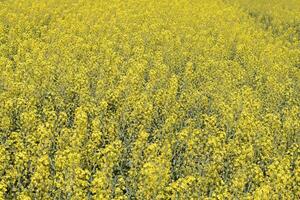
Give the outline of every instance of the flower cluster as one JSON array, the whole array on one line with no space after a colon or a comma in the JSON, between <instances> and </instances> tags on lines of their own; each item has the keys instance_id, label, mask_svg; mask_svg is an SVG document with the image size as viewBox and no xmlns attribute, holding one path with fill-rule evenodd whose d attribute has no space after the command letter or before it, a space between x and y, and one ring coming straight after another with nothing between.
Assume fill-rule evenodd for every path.
<instances>
[{"instance_id":1,"label":"flower cluster","mask_svg":"<svg viewBox=\"0 0 300 200\"><path fill-rule=\"evenodd\" d=\"M116 200L137 199L300 199L300 29L300 0L109 0L0 0L0 199L18 199L22 200L39 199L112 199Z\"/></svg>"}]
</instances>

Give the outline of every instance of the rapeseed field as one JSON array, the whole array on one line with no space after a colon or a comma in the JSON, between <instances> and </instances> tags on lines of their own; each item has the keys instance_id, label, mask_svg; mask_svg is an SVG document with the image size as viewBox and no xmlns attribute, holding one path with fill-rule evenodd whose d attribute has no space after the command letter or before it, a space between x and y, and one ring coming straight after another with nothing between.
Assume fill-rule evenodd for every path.
<instances>
[{"instance_id":1,"label":"rapeseed field","mask_svg":"<svg viewBox=\"0 0 300 200\"><path fill-rule=\"evenodd\" d=\"M108 199L167 200L211 199L286 200L300 199L300 0L295 0L0 0L0 199L33 200L104 200Z\"/></svg>"}]
</instances>

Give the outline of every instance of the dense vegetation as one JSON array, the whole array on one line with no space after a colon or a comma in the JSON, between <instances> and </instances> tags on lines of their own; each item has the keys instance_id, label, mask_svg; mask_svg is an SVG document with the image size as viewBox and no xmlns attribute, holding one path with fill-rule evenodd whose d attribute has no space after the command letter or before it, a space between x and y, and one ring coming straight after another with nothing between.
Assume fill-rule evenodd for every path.
<instances>
[{"instance_id":1,"label":"dense vegetation","mask_svg":"<svg viewBox=\"0 0 300 200\"><path fill-rule=\"evenodd\" d=\"M1 0L0 5L0 199L76 199L183 199L300 199L300 1L298 0L88 0Z\"/></svg>"}]
</instances>

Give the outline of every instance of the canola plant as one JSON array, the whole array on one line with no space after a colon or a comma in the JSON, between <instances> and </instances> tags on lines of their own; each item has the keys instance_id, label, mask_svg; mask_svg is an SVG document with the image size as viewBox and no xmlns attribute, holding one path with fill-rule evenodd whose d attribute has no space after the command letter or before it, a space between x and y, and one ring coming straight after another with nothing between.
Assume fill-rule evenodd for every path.
<instances>
[{"instance_id":1,"label":"canola plant","mask_svg":"<svg viewBox=\"0 0 300 200\"><path fill-rule=\"evenodd\" d=\"M93 0L1 0L0 5L0 199L35 200L83 200L168 199L172 200L203 199L287 199L300 199L300 0Z\"/></svg>"}]
</instances>

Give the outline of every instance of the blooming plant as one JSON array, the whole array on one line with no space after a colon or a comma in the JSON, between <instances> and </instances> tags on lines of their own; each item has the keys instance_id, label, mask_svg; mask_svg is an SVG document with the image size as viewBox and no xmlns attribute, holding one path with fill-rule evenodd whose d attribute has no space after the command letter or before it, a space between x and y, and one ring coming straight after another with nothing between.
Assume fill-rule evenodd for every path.
<instances>
[{"instance_id":1,"label":"blooming plant","mask_svg":"<svg viewBox=\"0 0 300 200\"><path fill-rule=\"evenodd\" d=\"M40 200L55 199L96 200L156 199L300 199L300 0L88 0L1 0L0 5L0 199Z\"/></svg>"}]
</instances>

